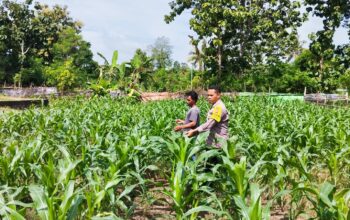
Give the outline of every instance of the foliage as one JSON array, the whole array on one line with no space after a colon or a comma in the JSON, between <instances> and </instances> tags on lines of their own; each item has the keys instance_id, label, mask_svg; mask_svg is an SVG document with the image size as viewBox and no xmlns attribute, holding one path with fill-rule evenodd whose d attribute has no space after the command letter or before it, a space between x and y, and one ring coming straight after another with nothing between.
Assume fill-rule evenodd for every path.
<instances>
[{"instance_id":1,"label":"foliage","mask_svg":"<svg viewBox=\"0 0 350 220\"><path fill-rule=\"evenodd\" d=\"M301 25L304 18L299 11L300 5L299 1L267 1L263 0L255 1L216 1L181 0L170 2L171 11L169 15L165 16L165 21L169 23L177 16L181 14L187 9L191 10L193 16L190 20L190 26L197 34L199 40L204 39L208 42L208 47L204 51L207 58L205 63L210 69L210 73L216 77L218 82L222 81L228 74L241 75L249 68L264 61L266 57L277 57L281 59L299 47L296 28Z\"/></svg>"},{"instance_id":2,"label":"foliage","mask_svg":"<svg viewBox=\"0 0 350 220\"><path fill-rule=\"evenodd\" d=\"M323 90L327 91L331 91L335 89L336 79L346 71L339 65L338 59L347 60L346 49L349 45L344 45L337 48L333 40L334 35L337 29L342 25L345 27L348 26L348 21L350 14L350 2L345 0L339 1L334 1L328 0L324 1L316 0L305 0L306 10L313 15L319 17L323 20L323 29L311 34L310 37L311 42L310 47L314 62L313 64L314 74L317 74L318 79ZM336 56L337 52L341 56Z\"/></svg>"},{"instance_id":3,"label":"foliage","mask_svg":"<svg viewBox=\"0 0 350 220\"><path fill-rule=\"evenodd\" d=\"M50 108L36 109L32 108L21 112L9 112L0 116L0 216L4 219L23 219L27 218L50 219L84 219L113 218L131 219L138 216L141 209L145 215L148 207L163 205L171 210L170 216L151 216L156 218L198 219L208 214L210 218L239 219L269 219L273 209L284 210L284 214L292 220L300 217L322 219L347 219L350 214L349 172L350 166L348 158L349 152L350 109L330 109L297 101L285 101L278 98L255 97L232 100L224 97L224 101L231 114L229 124L231 137L219 150L205 145L206 134L190 139L172 131L175 119L184 115L187 109L184 101L175 100L145 103L138 103L125 99L113 99L105 97L87 99L78 97L74 99L53 100ZM202 98L198 104L204 115L209 106Z\"/></svg>"},{"instance_id":4,"label":"foliage","mask_svg":"<svg viewBox=\"0 0 350 220\"><path fill-rule=\"evenodd\" d=\"M18 73L22 75L21 82L25 86L33 84L40 85L44 84L45 80L43 74L45 67L49 66L53 64L57 66L57 62L61 60L62 66L68 59L73 59L73 64L77 69L77 78L95 77L96 63L92 59L92 54L90 50L90 44L84 41L80 35L81 23L72 19L69 14L66 7L55 6L51 8L46 5L38 3L33 4L31 0L21 2L6 0L1 2L0 7L0 58L1 82L5 82L12 83L14 74Z\"/></svg>"},{"instance_id":5,"label":"foliage","mask_svg":"<svg viewBox=\"0 0 350 220\"><path fill-rule=\"evenodd\" d=\"M198 71L200 72L205 71L205 67L204 62L206 58L206 56L204 52L207 48L206 42L207 41L203 40L202 41L201 49L199 49L198 44L201 42L197 40L194 40L193 36L189 36L191 40L190 41L190 42L193 46L193 51L190 52L190 54L189 61L192 62L193 66L198 66Z\"/></svg>"},{"instance_id":6,"label":"foliage","mask_svg":"<svg viewBox=\"0 0 350 220\"><path fill-rule=\"evenodd\" d=\"M75 29L71 27L62 30L58 37L57 42L53 44L53 47L51 52L54 59L56 63L59 59L62 63L63 62L70 59L74 60L72 64L77 71L76 74L77 78L81 81L85 81L90 78L95 79L97 78L97 63L93 59L93 55L90 49L90 43L84 41L81 35L77 33Z\"/></svg>"},{"instance_id":7,"label":"foliage","mask_svg":"<svg viewBox=\"0 0 350 220\"><path fill-rule=\"evenodd\" d=\"M68 90L92 84L91 88L98 94L106 94L112 89L118 89L130 94L139 94L143 91L181 91L193 88L199 90L214 84L220 85L226 91L270 91L300 93L305 86L310 91L333 92L340 87L348 87L347 78L350 66L350 44L336 45L333 39L336 31L341 27L349 29L350 7L349 1L343 0L336 1L330 0L284 0L228 1L178 0L170 2L170 13L164 17L167 24L189 9L192 15L189 24L195 35L189 37L194 50L190 52L188 60L193 66L192 68L172 60L172 47L167 37L160 37L149 47L150 55L139 48L128 62L118 63L118 52L114 52L112 60L107 60L102 54L98 54L106 62L100 66L94 61L90 43L85 41L81 34L82 22L72 19L67 8L56 5L51 7L32 0L21 1L3 0L0 4L0 83L20 86L43 85L57 86L61 90ZM306 21L307 16L315 16L323 19L323 29L309 35L311 43L308 49L302 49L296 30Z\"/></svg>"},{"instance_id":8,"label":"foliage","mask_svg":"<svg viewBox=\"0 0 350 220\"><path fill-rule=\"evenodd\" d=\"M170 44L170 43L169 39L163 36L164 37L158 37L153 45L150 45L151 55L152 58L154 62L154 66L158 69L167 68L171 66L172 62L171 58L172 52L172 47Z\"/></svg>"},{"instance_id":9,"label":"foliage","mask_svg":"<svg viewBox=\"0 0 350 220\"><path fill-rule=\"evenodd\" d=\"M339 85L343 88L345 88L350 89L350 70L349 70L339 78Z\"/></svg>"},{"instance_id":10,"label":"foliage","mask_svg":"<svg viewBox=\"0 0 350 220\"><path fill-rule=\"evenodd\" d=\"M52 86L58 85L57 86L59 90L60 91L65 91L73 88L77 85L78 81L77 74L76 76L77 69L74 67L72 59L67 59L63 64L59 61L58 61L54 63L50 66L46 68L45 69L45 74L47 85Z\"/></svg>"},{"instance_id":11,"label":"foliage","mask_svg":"<svg viewBox=\"0 0 350 220\"><path fill-rule=\"evenodd\" d=\"M147 53L141 50L142 49L137 49L133 57L130 62L130 81L131 81L128 86L131 88L140 90L138 89L144 88L146 87L148 83L147 81L152 80L152 78L151 74L153 69L152 58L147 56Z\"/></svg>"}]
</instances>

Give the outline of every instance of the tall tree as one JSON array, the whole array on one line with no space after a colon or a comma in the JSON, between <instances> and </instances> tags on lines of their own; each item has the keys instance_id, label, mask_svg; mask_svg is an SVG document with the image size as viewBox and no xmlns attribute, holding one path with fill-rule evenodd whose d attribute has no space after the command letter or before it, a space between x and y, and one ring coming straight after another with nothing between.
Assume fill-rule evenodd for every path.
<instances>
[{"instance_id":1,"label":"tall tree","mask_svg":"<svg viewBox=\"0 0 350 220\"><path fill-rule=\"evenodd\" d=\"M89 44L81 39L80 32L81 26L81 22L72 20L66 7L55 6L51 8L46 5L27 0L23 2L19 2L11 0L2 0L0 4L0 82L6 81L11 82L15 74L29 74L30 76L16 78L29 80L27 84L33 83L38 84L43 83L40 71L42 65L49 66L58 60L64 59L68 57L74 57L72 62L68 62L82 69L83 72L93 75L95 65L92 59L92 55ZM61 52L57 47L59 44L61 48ZM63 52L66 57L61 57Z\"/></svg>"},{"instance_id":2,"label":"tall tree","mask_svg":"<svg viewBox=\"0 0 350 220\"><path fill-rule=\"evenodd\" d=\"M206 51L206 66L210 67L217 80L221 81L222 73L240 75L255 64L265 62L267 57L274 56L284 58L287 52L297 39L297 27L301 26L302 22L305 18L300 12L300 2L291 0L242 0L238 1L224 0L177 0L170 3L171 13L165 17L165 21L169 23L174 20L176 16L182 14L185 10L190 9L193 16L190 20L190 26L197 34L199 39L207 39L209 45Z\"/></svg>"},{"instance_id":3,"label":"tall tree","mask_svg":"<svg viewBox=\"0 0 350 220\"><path fill-rule=\"evenodd\" d=\"M55 72L58 74L49 74L50 77L54 77L54 79L45 79L48 81L54 82L59 81L61 68L63 66L71 70L70 77L75 80L72 84L73 85L79 82L87 81L87 78L97 78L97 72L98 66L97 62L93 61L93 55L90 49L90 44L82 39L82 36L78 34L74 28L68 27L59 34L57 42L52 45L52 48L50 48L50 55L54 58L47 69L51 73ZM60 87L65 87L65 85ZM54 83L54 85L58 83Z\"/></svg>"},{"instance_id":4,"label":"tall tree","mask_svg":"<svg viewBox=\"0 0 350 220\"><path fill-rule=\"evenodd\" d=\"M18 71L25 66L26 57L33 51L29 49L35 48L36 44L36 40L34 35L33 28L32 20L34 17L34 12L29 8L32 1L27 1L24 3L18 3L7 0L3 0L0 6L0 44L2 45L0 53L1 60L3 60L2 66L0 69L3 69L4 73L4 79L10 81L12 78L14 73Z\"/></svg>"},{"instance_id":5,"label":"tall tree","mask_svg":"<svg viewBox=\"0 0 350 220\"><path fill-rule=\"evenodd\" d=\"M66 6L63 7L56 5L51 8L45 4L35 3L34 10L35 8L35 16L32 22L34 27L33 32L36 33L36 40L37 44L36 51L38 55L44 59L47 64L51 62L54 58L53 54L53 46L59 39L63 31L67 31L67 29L71 29L73 31L77 34L79 34L81 30L82 24L80 21L74 21L70 15Z\"/></svg>"},{"instance_id":6,"label":"tall tree","mask_svg":"<svg viewBox=\"0 0 350 220\"><path fill-rule=\"evenodd\" d=\"M341 55L346 55L347 51L342 52L343 49L346 50L348 46L344 45L337 48L333 40L334 35L337 29L342 26L348 28L349 40L350 38L350 28L349 24L350 12L350 1L346 0L304 0L307 7L307 11L320 18L323 20L323 29L317 32L310 35L311 42L310 46L310 50L316 58L317 63L318 67L315 73L319 80L323 89L328 90L334 89L334 82L332 86L330 83L335 81L329 79L338 77L340 73L333 70L339 66L336 64L333 65L334 61L334 55L336 52Z\"/></svg>"},{"instance_id":7,"label":"tall tree","mask_svg":"<svg viewBox=\"0 0 350 220\"><path fill-rule=\"evenodd\" d=\"M154 62L155 67L158 69L166 68L171 67L172 63L171 54L172 56L172 47L170 44L170 40L166 37L162 36L164 37L161 37L157 38L154 44L150 46L151 54L151 56Z\"/></svg>"}]
</instances>

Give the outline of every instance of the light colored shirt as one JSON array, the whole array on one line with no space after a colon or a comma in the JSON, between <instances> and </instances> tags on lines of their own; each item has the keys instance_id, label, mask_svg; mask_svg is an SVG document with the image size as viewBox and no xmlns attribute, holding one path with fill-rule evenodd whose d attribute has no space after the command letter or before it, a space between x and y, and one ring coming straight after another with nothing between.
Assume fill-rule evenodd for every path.
<instances>
[{"instance_id":1,"label":"light colored shirt","mask_svg":"<svg viewBox=\"0 0 350 220\"><path fill-rule=\"evenodd\" d=\"M208 146L209 145L213 145L214 141L216 137L223 138L227 140L229 136L228 131L229 114L224 104L221 100L218 100L212 107L208 113L207 116L207 121L196 129L194 129L200 133L206 131L210 131L207 141Z\"/></svg>"}]
</instances>

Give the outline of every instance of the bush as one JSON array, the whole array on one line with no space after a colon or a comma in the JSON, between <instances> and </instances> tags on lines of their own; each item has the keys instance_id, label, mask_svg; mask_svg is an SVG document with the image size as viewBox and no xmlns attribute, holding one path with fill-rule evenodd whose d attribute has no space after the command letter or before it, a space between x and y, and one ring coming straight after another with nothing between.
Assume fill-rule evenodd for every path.
<instances>
[{"instance_id":1,"label":"bush","mask_svg":"<svg viewBox=\"0 0 350 220\"><path fill-rule=\"evenodd\" d=\"M50 86L57 86L60 91L64 91L69 90L75 87L78 83L78 79L77 70L73 67L72 62L72 60L68 60L63 63L61 62L56 62L51 65L45 69L45 74L46 84Z\"/></svg>"},{"instance_id":2,"label":"bush","mask_svg":"<svg viewBox=\"0 0 350 220\"><path fill-rule=\"evenodd\" d=\"M276 90L277 92L298 93L303 93L303 92L305 88L306 87L308 91L316 91L320 90L318 82L316 79L309 76L309 73L297 70L294 72L292 72L284 75L276 81L276 86L277 84Z\"/></svg>"},{"instance_id":3,"label":"bush","mask_svg":"<svg viewBox=\"0 0 350 220\"><path fill-rule=\"evenodd\" d=\"M350 86L350 70L348 70L344 73L346 74L341 75L338 80L338 87L343 88L347 88L349 92Z\"/></svg>"},{"instance_id":4,"label":"bush","mask_svg":"<svg viewBox=\"0 0 350 220\"><path fill-rule=\"evenodd\" d=\"M42 84L44 81L43 70L42 59L38 58L34 58L29 61L30 63L29 67L25 68L24 68L17 73L16 75L18 75L16 81L19 77L20 82L16 82L22 84L22 86L38 85L42 85Z\"/></svg>"},{"instance_id":5,"label":"bush","mask_svg":"<svg viewBox=\"0 0 350 220\"><path fill-rule=\"evenodd\" d=\"M77 76L69 70L67 69L65 70L59 74L57 78L58 82L57 87L59 91L65 91L73 89L76 86L77 82Z\"/></svg>"}]
</instances>

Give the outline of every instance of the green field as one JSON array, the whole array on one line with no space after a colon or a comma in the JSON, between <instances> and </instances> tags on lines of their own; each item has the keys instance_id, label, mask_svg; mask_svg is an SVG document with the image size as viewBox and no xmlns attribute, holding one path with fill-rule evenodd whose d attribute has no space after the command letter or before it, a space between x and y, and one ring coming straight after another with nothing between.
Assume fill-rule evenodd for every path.
<instances>
[{"instance_id":1,"label":"green field","mask_svg":"<svg viewBox=\"0 0 350 220\"><path fill-rule=\"evenodd\" d=\"M277 98L259 97L240 97L235 100L224 99L230 114L230 140L220 150L205 146L205 133L195 140L186 138L172 131L175 119L184 117L187 109L184 101L177 100L142 103L138 103L132 100L103 98L89 99L81 98L53 101L49 108L32 109L0 115L0 219L128 219L146 216L151 219L159 218L172 219L274 219L284 217L291 219L303 218L330 219L349 219L350 195L350 111L346 109L328 109L296 100L288 101ZM205 100L200 100L199 105L202 115L201 122L205 121L205 115L209 107Z\"/></svg>"}]
</instances>

